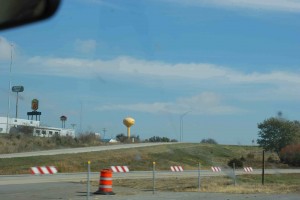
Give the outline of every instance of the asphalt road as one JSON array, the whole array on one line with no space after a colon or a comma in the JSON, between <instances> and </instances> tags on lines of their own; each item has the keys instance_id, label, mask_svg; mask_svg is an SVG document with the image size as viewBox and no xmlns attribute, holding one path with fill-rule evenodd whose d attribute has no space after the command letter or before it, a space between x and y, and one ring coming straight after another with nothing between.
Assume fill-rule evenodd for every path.
<instances>
[{"instance_id":1,"label":"asphalt road","mask_svg":"<svg viewBox=\"0 0 300 200\"><path fill-rule=\"evenodd\" d=\"M169 144L170 145L174 143L138 143L136 144L118 144L114 145L98 146L93 147L73 148L63 149L47 150L43 151L27 152L18 153L4 154L0 154L0 158L7 158L26 157L36 156L49 155L70 154L89 152L102 151L110 150L125 149L143 147L147 147L161 145Z\"/></svg>"},{"instance_id":2,"label":"asphalt road","mask_svg":"<svg viewBox=\"0 0 300 200\"><path fill-rule=\"evenodd\" d=\"M87 173L74 173L62 174L58 173L53 175L12 175L0 176L0 200L24 200L57 199L78 200L87 199L86 184L80 183L87 180ZM113 190L117 195L109 196L96 195L92 194L98 190L98 186L91 186L89 199L92 200L106 199L113 200L153 200L151 199L160 200L206 200L210 199L219 200L287 200L299 200L299 194L238 194L216 193L188 192L164 192L156 191L154 195L152 191L146 190L139 190L121 187L113 187ZM113 179L133 179L152 178L152 171L133 171L135 172L123 173L113 173ZM198 171L171 172L172 171L156 171L156 178L179 177L198 177ZM264 172L267 174L300 173L300 169L268 169ZM216 173L209 170L201 170L201 176L215 176L230 175L231 170ZM99 181L99 172L95 172L91 174L91 181ZM254 170L253 174L257 174L261 173L261 170ZM235 174L243 174L243 171L237 170Z\"/></svg>"},{"instance_id":3,"label":"asphalt road","mask_svg":"<svg viewBox=\"0 0 300 200\"><path fill-rule=\"evenodd\" d=\"M215 193L189 192L164 192L156 191L154 195L152 191L136 190L128 188L118 187L113 187L113 191L117 194L115 195L104 196L102 195L97 195L91 194L99 189L96 187L91 187L91 193L89 197L90 200L160 200L212 200L210 199L219 200L299 200L299 194L237 194ZM83 200L87 199L86 185L84 184L68 182L60 182L56 183L33 184L19 185L8 185L0 187L0 200L29 200L53 199L76 200Z\"/></svg>"},{"instance_id":4,"label":"asphalt road","mask_svg":"<svg viewBox=\"0 0 300 200\"><path fill-rule=\"evenodd\" d=\"M4 175L0 176L0 186L6 185L23 184L45 183L58 182L79 182L87 180L87 173L57 173L59 174L49 175ZM114 173L113 176L114 179L144 179L149 178L150 180L153 176L153 171L133 171L128 173ZM194 171L175 172L167 171L156 171L156 178L181 177L198 177L198 171L196 170ZM224 170L218 173L207 170L200 170L201 177L210 176L233 176L232 170ZM277 174L296 173L300 173L300 169L266 169L264 174ZM98 181L100 177L100 172L93 172L90 177L92 181ZM261 170L255 170L250 174L261 174ZM241 170L237 170L236 175L246 174Z\"/></svg>"},{"instance_id":5,"label":"asphalt road","mask_svg":"<svg viewBox=\"0 0 300 200\"><path fill-rule=\"evenodd\" d=\"M65 199L72 200L87 199L86 185L79 183L87 180L87 173L60 173L52 175L8 175L0 176L0 200L11 200L13 199L20 200L59 199ZM266 194L234 194L212 193L190 192L157 192L154 194L150 191L141 191L120 187L114 187L114 190L117 194L113 196L100 196L91 194L90 200L106 199L115 200L123 200L127 199L138 200L148 200L152 199L159 200L196 200L200 199L205 200L209 199L220 200L241 200L245 199L250 200L299 200L299 194L270 195ZM154 146L164 144L162 143L144 143L140 144L132 144L105 146L82 148L63 149L46 151L31 152L10 154L1 154L0 158L26 157L33 156L46 155L69 154L85 152L100 151L131 148ZM113 179L143 179L147 178L151 179L153 175L153 171L134 171L127 173L113 173ZM171 172L172 171L156 171L156 178L181 177L198 177L198 171ZM208 176L232 176L233 172L229 169L218 173L208 170L200 170L201 177ZM269 174L300 173L300 169L266 169L264 173ZM99 172L93 172L91 175L91 181L99 181ZM261 174L261 170L255 169L251 174ZM237 175L245 174L243 170L236 170ZM98 187L91 187L91 192L97 191Z\"/></svg>"}]
</instances>

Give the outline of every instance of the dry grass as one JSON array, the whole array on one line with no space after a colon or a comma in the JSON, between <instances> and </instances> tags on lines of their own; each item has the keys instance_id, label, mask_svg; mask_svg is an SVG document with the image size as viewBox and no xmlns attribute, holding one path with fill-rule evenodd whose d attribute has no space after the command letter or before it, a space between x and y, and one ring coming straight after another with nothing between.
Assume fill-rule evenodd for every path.
<instances>
[{"instance_id":1,"label":"dry grass","mask_svg":"<svg viewBox=\"0 0 300 200\"><path fill-rule=\"evenodd\" d=\"M201 192L213 192L230 193L243 194L258 193L271 194L296 193L300 193L300 174L294 174L292 175L282 175L281 183L273 183L274 179L275 180L279 178L275 175L268 175L267 177L272 183L266 183L263 187L260 183L259 176L255 175L248 176L245 180L243 176L239 176L238 179L239 182L235 187L232 179L225 177L207 177L201 178ZM156 179L155 186L155 190L162 191L187 192L198 192L198 178L162 178L160 179ZM121 179L119 180L114 180L113 186L120 186L143 191L148 190L152 190L153 186L152 179L127 180ZM97 186L98 182L93 182L93 185Z\"/></svg>"},{"instance_id":2,"label":"dry grass","mask_svg":"<svg viewBox=\"0 0 300 200\"><path fill-rule=\"evenodd\" d=\"M23 134L0 134L0 153L4 154L9 153L27 152L43 150L57 149L64 148L85 147L90 146L103 145L99 138L93 134L88 133L86 134L82 134L77 137L78 138L53 136L54 137L36 137L30 136Z\"/></svg>"},{"instance_id":3,"label":"dry grass","mask_svg":"<svg viewBox=\"0 0 300 200\"><path fill-rule=\"evenodd\" d=\"M155 148L151 147L117 150L97 152L93 152L73 154L67 154L48 156L41 156L21 158L0 159L0 174L23 174L29 173L29 167L36 166L53 165L57 167L59 172L65 173L76 172L82 172L86 171L87 165L87 161L91 160L91 171L97 171L115 165L128 165L131 171L144 171L151 170L153 160L157 163L157 170L169 170L171 165L182 165L185 170L197 170L199 161L201 164L201 169L210 169L211 166L226 166L229 160L234 157L246 156L249 152L261 150L257 147L230 146L222 145L195 144L189 143L187 144L177 144L156 146ZM254 168L259 168L262 162L257 158L247 160L246 162L251 162L251 166ZM275 163L267 163L266 167L282 167Z\"/></svg>"}]
</instances>

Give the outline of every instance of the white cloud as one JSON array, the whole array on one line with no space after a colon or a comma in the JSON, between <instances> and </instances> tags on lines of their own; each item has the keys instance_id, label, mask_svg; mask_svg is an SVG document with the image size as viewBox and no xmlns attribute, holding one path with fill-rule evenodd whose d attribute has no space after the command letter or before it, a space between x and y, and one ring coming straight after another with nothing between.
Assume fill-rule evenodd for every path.
<instances>
[{"instance_id":1,"label":"white cloud","mask_svg":"<svg viewBox=\"0 0 300 200\"><path fill-rule=\"evenodd\" d=\"M91 53L95 51L97 46L97 42L96 41L91 39L87 40L83 40L77 39L75 42L75 50L81 53L82 53L86 54Z\"/></svg>"},{"instance_id":2,"label":"white cloud","mask_svg":"<svg viewBox=\"0 0 300 200\"><path fill-rule=\"evenodd\" d=\"M130 57L120 57L110 60L94 60L71 58L57 58L37 57L33 57L27 60L28 66L27 68L35 68L29 72L31 73L44 74L58 76L85 78L93 77L98 74L112 74L115 76L121 76L126 79L138 78L144 80L142 81L157 79L167 81L185 80L186 82L208 80L223 82L234 84L242 83L247 84L259 84L263 83L270 84L284 84L282 83L296 84L300 84L300 73L281 71L275 71L263 73L255 72L249 73L245 73L218 65L203 63L187 63L171 64L162 62L141 60Z\"/></svg>"},{"instance_id":3,"label":"white cloud","mask_svg":"<svg viewBox=\"0 0 300 200\"><path fill-rule=\"evenodd\" d=\"M10 42L5 38L0 36L0 60L9 60L11 57L11 53L12 47Z\"/></svg>"},{"instance_id":4,"label":"white cloud","mask_svg":"<svg viewBox=\"0 0 300 200\"><path fill-rule=\"evenodd\" d=\"M32 71L28 73L33 74L33 73L41 75L60 76L66 77L87 78L92 77L94 73L100 72L105 69L105 61L97 60L92 61L90 60L85 59L69 58L48 58L36 56L36 57L29 58L26 62L27 62L31 69L33 69ZM22 72L27 73L27 70Z\"/></svg>"},{"instance_id":5,"label":"white cloud","mask_svg":"<svg viewBox=\"0 0 300 200\"><path fill-rule=\"evenodd\" d=\"M210 92L204 92L198 95L186 98L180 98L173 102L157 102L151 103L121 104L116 104L118 105L113 104L103 105L96 108L96 110L102 111L111 110L124 110L144 112L153 113L163 113L180 114L186 111L191 111L191 114L212 114L210 115L218 114L216 115L225 114L232 114L239 113L244 111L238 108L228 105L222 105L220 96L214 93Z\"/></svg>"},{"instance_id":6,"label":"white cloud","mask_svg":"<svg viewBox=\"0 0 300 200\"><path fill-rule=\"evenodd\" d=\"M195 6L210 6L227 8L234 9L254 9L274 11L289 12L300 12L300 1L296 0L161 0L159 1L163 1L171 3L178 3L182 5ZM90 3L102 6L107 6L116 9L120 9L120 6L109 1L103 0L85 0L82 2Z\"/></svg>"},{"instance_id":7,"label":"white cloud","mask_svg":"<svg viewBox=\"0 0 300 200\"><path fill-rule=\"evenodd\" d=\"M59 58L33 57L24 62L26 68L21 65L15 65L20 68L16 71L24 73L52 76L71 77L83 79L87 79L101 77L106 77L106 82L116 82L121 81L136 85L142 85L167 91L170 89L182 92L182 94L189 94L198 93L202 91L212 91L215 93L204 93L188 98L178 99L173 102L166 102L138 103L126 105L106 105L97 109L106 110L116 109L123 110L135 110L147 112L164 112L181 113L187 110L195 110L195 113L220 113L218 114L240 112L237 108L223 104L217 94L218 94L227 101L233 100L241 102L258 101L283 101L288 102L300 99L300 95L295 95L295 92L300 90L300 72L296 71L286 71L254 72L246 73L226 67L204 63L185 63L173 64L156 61L141 60L130 57L120 57L109 60L94 60L71 58Z\"/></svg>"},{"instance_id":8,"label":"white cloud","mask_svg":"<svg viewBox=\"0 0 300 200\"><path fill-rule=\"evenodd\" d=\"M281 82L289 83L293 83L297 84L300 83L299 73L286 72L282 71L272 71L274 72L264 73L259 73L255 72L250 74L241 74L238 76L234 77L230 77L231 80L235 82L254 83L283 83Z\"/></svg>"},{"instance_id":9,"label":"white cloud","mask_svg":"<svg viewBox=\"0 0 300 200\"><path fill-rule=\"evenodd\" d=\"M229 8L241 8L252 9L269 10L273 11L294 12L300 12L300 1L294 0L184 0L186 1L178 0L165 0L171 3L175 3L174 2L186 5L198 6L213 6Z\"/></svg>"}]
</instances>

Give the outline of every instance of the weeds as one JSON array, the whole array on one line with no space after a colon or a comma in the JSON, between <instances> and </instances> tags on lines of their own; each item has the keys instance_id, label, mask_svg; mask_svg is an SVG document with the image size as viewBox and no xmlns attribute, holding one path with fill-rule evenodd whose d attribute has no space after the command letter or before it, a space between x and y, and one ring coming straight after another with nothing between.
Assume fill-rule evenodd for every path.
<instances>
[{"instance_id":1,"label":"weeds","mask_svg":"<svg viewBox=\"0 0 300 200\"><path fill-rule=\"evenodd\" d=\"M281 193L285 193L300 192L299 183L300 185L300 174L287 174L285 175L281 175L281 181L278 181L278 177L275 175L268 175L267 178L269 182L263 186L261 185L260 180L260 176L256 175L238 176L239 183L235 186L230 178L226 177L201 177L201 185L200 192L215 192L234 193L238 194L261 193L269 194L272 193L277 194ZM198 178L157 178L156 181L155 189L159 191L189 192L198 192ZM114 186L119 186L131 188L141 190L152 190L152 181L149 181L149 179L140 180L132 180L120 179L114 181ZM99 183L93 182L93 185L97 185Z\"/></svg>"},{"instance_id":2,"label":"weeds","mask_svg":"<svg viewBox=\"0 0 300 200\"><path fill-rule=\"evenodd\" d=\"M52 165L57 166L59 172L67 173L76 172L82 172L86 171L86 163L89 159L92 162L91 167L92 171L95 171L115 165L127 165L133 171L140 171L151 170L153 160L157 163L157 170L170 170L170 166L177 165L181 165L186 170L194 170L198 169L198 163L200 162L202 170L208 169L216 163L222 167L226 166L228 161L229 160L240 155L240 152L244 152L245 156L249 150L245 150L245 147L239 146L241 147L219 145L195 144L187 143L189 144L179 144L161 145L154 148L150 147L116 150L70 154L65 154L49 156L42 156L4 159L0 159L0 174L16 174L28 173L28 169L33 166L44 165ZM52 145L52 138L38 138L40 146ZM246 165L255 168L261 168L261 160L255 161L251 160L251 165ZM232 157L225 157L219 153L223 149L227 149L225 151L227 156L231 154ZM37 143L31 143L27 142L27 147L19 147L22 148L28 148ZM273 167L282 167L277 164L271 163ZM67 142L69 138L64 138ZM267 162L267 167L271 164ZM259 147L253 147L252 150ZM210 151L213 153L205 153Z\"/></svg>"},{"instance_id":3,"label":"weeds","mask_svg":"<svg viewBox=\"0 0 300 200\"><path fill-rule=\"evenodd\" d=\"M99 137L94 134L90 133L84 133L86 134L81 134L76 138L69 137L67 136L63 137L59 136L47 137L35 137L25 134L6 134L0 135L0 154L11 153L26 152L42 150L46 150L63 148L82 147L102 145L103 143L101 142Z\"/></svg>"}]
</instances>

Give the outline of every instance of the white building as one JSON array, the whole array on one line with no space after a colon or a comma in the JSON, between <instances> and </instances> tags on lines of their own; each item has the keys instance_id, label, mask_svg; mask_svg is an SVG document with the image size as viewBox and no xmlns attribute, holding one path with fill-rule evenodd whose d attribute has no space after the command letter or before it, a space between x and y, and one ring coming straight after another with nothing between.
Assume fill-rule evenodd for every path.
<instances>
[{"instance_id":1,"label":"white building","mask_svg":"<svg viewBox=\"0 0 300 200\"><path fill-rule=\"evenodd\" d=\"M20 119L14 118L0 117L0 133L9 133L11 128L11 127L20 126L38 127L40 126L40 122L38 121L30 120Z\"/></svg>"},{"instance_id":2,"label":"white building","mask_svg":"<svg viewBox=\"0 0 300 200\"><path fill-rule=\"evenodd\" d=\"M58 128L41 126L39 121L30 120L15 118L0 117L0 133L9 133L13 129L17 129L26 128L31 131L33 136L47 137L51 137L55 135L64 136L68 136L75 137L75 130L73 129Z\"/></svg>"}]
</instances>

